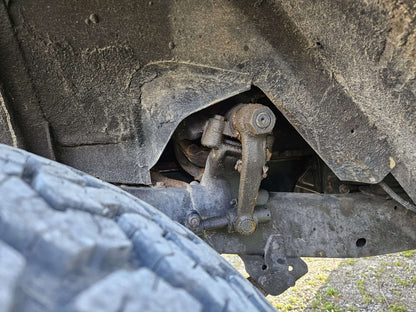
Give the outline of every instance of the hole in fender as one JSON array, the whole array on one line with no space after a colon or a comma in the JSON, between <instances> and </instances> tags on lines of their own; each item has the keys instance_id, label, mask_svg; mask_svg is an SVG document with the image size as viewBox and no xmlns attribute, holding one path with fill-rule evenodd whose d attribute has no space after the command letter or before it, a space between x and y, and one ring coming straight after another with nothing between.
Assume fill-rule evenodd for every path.
<instances>
[{"instance_id":1,"label":"hole in fender","mask_svg":"<svg viewBox=\"0 0 416 312\"><path fill-rule=\"evenodd\" d=\"M364 247L366 244L366 239L364 238L359 238L356 242L356 246L359 247Z\"/></svg>"},{"instance_id":2,"label":"hole in fender","mask_svg":"<svg viewBox=\"0 0 416 312\"><path fill-rule=\"evenodd\" d=\"M262 270L266 270L267 269L267 265L263 264L265 265L262 265Z\"/></svg>"}]
</instances>

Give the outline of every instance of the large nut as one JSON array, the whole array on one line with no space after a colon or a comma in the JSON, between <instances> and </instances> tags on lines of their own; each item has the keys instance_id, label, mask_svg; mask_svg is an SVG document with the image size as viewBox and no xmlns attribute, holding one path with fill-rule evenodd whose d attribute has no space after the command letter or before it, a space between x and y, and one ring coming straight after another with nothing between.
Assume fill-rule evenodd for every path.
<instances>
[{"instance_id":1,"label":"large nut","mask_svg":"<svg viewBox=\"0 0 416 312\"><path fill-rule=\"evenodd\" d=\"M276 118L271 109L263 105L259 104L250 104L242 106L237 112L235 121L236 127L239 132L244 131L251 133L253 135L260 135L264 134L271 133L275 125Z\"/></svg>"},{"instance_id":2,"label":"large nut","mask_svg":"<svg viewBox=\"0 0 416 312\"><path fill-rule=\"evenodd\" d=\"M237 232L243 235L250 235L254 232L256 228L256 224L254 220L248 216L244 216L237 218L237 219L235 223L235 228Z\"/></svg>"},{"instance_id":3,"label":"large nut","mask_svg":"<svg viewBox=\"0 0 416 312\"><path fill-rule=\"evenodd\" d=\"M270 125L272 121L271 115L266 112L260 112L256 117L256 124L259 128L264 129L268 128Z\"/></svg>"}]
</instances>

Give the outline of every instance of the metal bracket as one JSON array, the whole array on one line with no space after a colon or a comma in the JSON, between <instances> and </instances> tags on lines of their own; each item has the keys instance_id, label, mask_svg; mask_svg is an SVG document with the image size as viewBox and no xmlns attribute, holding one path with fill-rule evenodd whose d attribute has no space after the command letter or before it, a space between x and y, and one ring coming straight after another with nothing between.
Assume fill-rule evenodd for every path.
<instances>
[{"instance_id":1,"label":"metal bracket","mask_svg":"<svg viewBox=\"0 0 416 312\"><path fill-rule=\"evenodd\" d=\"M278 235L271 235L268 240L265 248L265 252L264 256L258 255L240 255L245 264L246 270L257 287L260 287L263 292L273 295L278 295L282 293L287 289L295 285L295 281L307 273L308 271L306 263L298 257L287 257L282 253L278 239Z\"/></svg>"},{"instance_id":2,"label":"metal bracket","mask_svg":"<svg viewBox=\"0 0 416 312\"><path fill-rule=\"evenodd\" d=\"M234 223L234 229L241 234L246 235L250 235L255 231L256 225L256 221L253 215L261 181L267 171L265 166L270 154L271 144L270 135L275 125L276 119L272 111L266 106L259 104L249 104L236 106L229 114L228 125L223 116L216 116L208 121L201 139L201 144L212 149L207 161L207 166L200 184L207 184L205 180L220 176L223 169L223 164L227 151L239 155L240 149L224 141L223 135L236 138L241 142L241 158L235 166L240 174L238 193L237 210L237 214Z\"/></svg>"}]
</instances>

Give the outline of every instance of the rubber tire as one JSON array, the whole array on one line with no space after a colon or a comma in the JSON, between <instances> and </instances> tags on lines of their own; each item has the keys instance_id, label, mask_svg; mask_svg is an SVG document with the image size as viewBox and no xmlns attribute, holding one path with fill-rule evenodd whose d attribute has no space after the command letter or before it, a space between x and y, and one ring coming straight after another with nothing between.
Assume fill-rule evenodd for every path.
<instances>
[{"instance_id":1,"label":"rubber tire","mask_svg":"<svg viewBox=\"0 0 416 312\"><path fill-rule=\"evenodd\" d=\"M15 148L0 144L0 311L208 311L274 311L260 293L211 248L198 237L151 206L116 187L74 169Z\"/></svg>"}]
</instances>

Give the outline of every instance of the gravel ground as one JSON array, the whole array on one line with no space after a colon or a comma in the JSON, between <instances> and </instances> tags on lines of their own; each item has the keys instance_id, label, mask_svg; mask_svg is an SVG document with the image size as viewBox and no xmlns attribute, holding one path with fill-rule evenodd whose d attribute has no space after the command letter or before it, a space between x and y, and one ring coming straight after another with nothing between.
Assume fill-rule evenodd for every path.
<instances>
[{"instance_id":1,"label":"gravel ground","mask_svg":"<svg viewBox=\"0 0 416 312\"><path fill-rule=\"evenodd\" d=\"M267 296L268 300L278 309L284 311L390 311L416 311L416 251L411 251L381 256L347 260L337 259L303 258L309 267L309 273L296 282L296 286L278 296ZM223 255L226 259L240 271L247 278L243 263L237 255Z\"/></svg>"}]
</instances>

